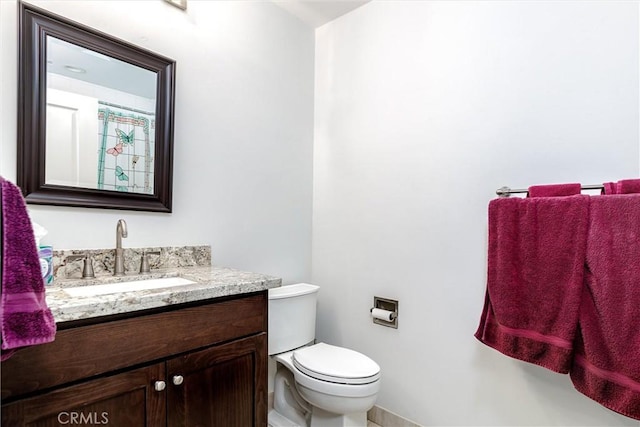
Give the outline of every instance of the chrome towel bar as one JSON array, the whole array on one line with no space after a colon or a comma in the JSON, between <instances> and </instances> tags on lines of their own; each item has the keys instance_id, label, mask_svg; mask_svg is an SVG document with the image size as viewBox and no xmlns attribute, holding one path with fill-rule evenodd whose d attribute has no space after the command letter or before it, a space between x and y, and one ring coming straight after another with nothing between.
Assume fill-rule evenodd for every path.
<instances>
[{"instance_id":1,"label":"chrome towel bar","mask_svg":"<svg viewBox=\"0 0 640 427\"><path fill-rule=\"evenodd\" d=\"M496 194L500 197L508 197L512 194L521 193L528 193L528 189L512 189L506 186L504 186L496 190ZM581 190L601 190L605 187L601 184L602 185L585 185L581 186Z\"/></svg>"}]
</instances>

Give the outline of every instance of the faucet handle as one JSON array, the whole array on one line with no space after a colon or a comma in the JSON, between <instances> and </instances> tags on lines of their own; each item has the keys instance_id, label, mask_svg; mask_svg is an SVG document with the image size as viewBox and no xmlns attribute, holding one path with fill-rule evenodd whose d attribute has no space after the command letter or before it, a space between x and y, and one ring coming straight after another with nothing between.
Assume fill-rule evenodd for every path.
<instances>
[{"instance_id":1,"label":"faucet handle","mask_svg":"<svg viewBox=\"0 0 640 427\"><path fill-rule=\"evenodd\" d=\"M66 261L73 261L83 259L84 263L82 277L84 279L91 278L95 278L92 262L92 256L88 253L72 255L66 257Z\"/></svg>"},{"instance_id":2,"label":"faucet handle","mask_svg":"<svg viewBox=\"0 0 640 427\"><path fill-rule=\"evenodd\" d=\"M146 252L143 251L141 258L140 273L148 273L150 272L150 268L148 260L148 255L158 255L158 257L161 253L160 251L156 251Z\"/></svg>"},{"instance_id":3,"label":"faucet handle","mask_svg":"<svg viewBox=\"0 0 640 427\"><path fill-rule=\"evenodd\" d=\"M91 255L87 254L86 258L84 259L83 278L95 278L95 273L94 273L92 257Z\"/></svg>"}]
</instances>

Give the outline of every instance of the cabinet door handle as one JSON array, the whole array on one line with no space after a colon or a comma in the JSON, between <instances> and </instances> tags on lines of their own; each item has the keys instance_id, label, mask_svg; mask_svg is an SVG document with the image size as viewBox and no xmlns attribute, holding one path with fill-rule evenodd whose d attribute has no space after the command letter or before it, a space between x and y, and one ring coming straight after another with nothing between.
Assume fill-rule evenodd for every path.
<instances>
[{"instance_id":1,"label":"cabinet door handle","mask_svg":"<svg viewBox=\"0 0 640 427\"><path fill-rule=\"evenodd\" d=\"M183 376L179 375L174 375L172 379L174 385L180 385L182 384L184 380Z\"/></svg>"},{"instance_id":2,"label":"cabinet door handle","mask_svg":"<svg viewBox=\"0 0 640 427\"><path fill-rule=\"evenodd\" d=\"M163 391L166 387L166 383L163 381L156 381L154 385L154 389L159 392Z\"/></svg>"}]
</instances>

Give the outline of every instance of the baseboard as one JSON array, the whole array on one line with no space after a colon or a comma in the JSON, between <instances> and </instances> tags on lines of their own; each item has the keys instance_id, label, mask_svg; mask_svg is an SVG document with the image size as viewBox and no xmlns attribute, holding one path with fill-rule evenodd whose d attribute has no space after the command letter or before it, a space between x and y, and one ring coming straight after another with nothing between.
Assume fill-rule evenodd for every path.
<instances>
[{"instance_id":1,"label":"baseboard","mask_svg":"<svg viewBox=\"0 0 640 427\"><path fill-rule=\"evenodd\" d=\"M367 416L368 420L383 427L423 427L418 424L400 416L392 412L378 406L375 406L368 411Z\"/></svg>"}]
</instances>

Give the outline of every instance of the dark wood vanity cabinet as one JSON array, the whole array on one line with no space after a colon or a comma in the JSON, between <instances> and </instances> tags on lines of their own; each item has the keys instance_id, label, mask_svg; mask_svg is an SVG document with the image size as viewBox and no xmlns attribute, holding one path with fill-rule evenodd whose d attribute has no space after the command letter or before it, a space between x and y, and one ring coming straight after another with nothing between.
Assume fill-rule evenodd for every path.
<instances>
[{"instance_id":1,"label":"dark wood vanity cabinet","mask_svg":"<svg viewBox=\"0 0 640 427\"><path fill-rule=\"evenodd\" d=\"M88 381L79 384L61 388L30 398L22 399L2 406L2 425L10 426L49 427L68 425L80 425L84 426L105 425L136 427L166 425L166 414L165 395L154 391L154 382L164 376L164 364L156 364L151 366L132 370L111 376Z\"/></svg>"},{"instance_id":2,"label":"dark wood vanity cabinet","mask_svg":"<svg viewBox=\"0 0 640 427\"><path fill-rule=\"evenodd\" d=\"M54 343L22 349L2 364L2 426L17 426L108 425L128 427L184 426L227 427L267 426L267 296L265 291L247 296L208 301L199 305L171 306L170 310L99 322L59 330Z\"/></svg>"}]
</instances>

